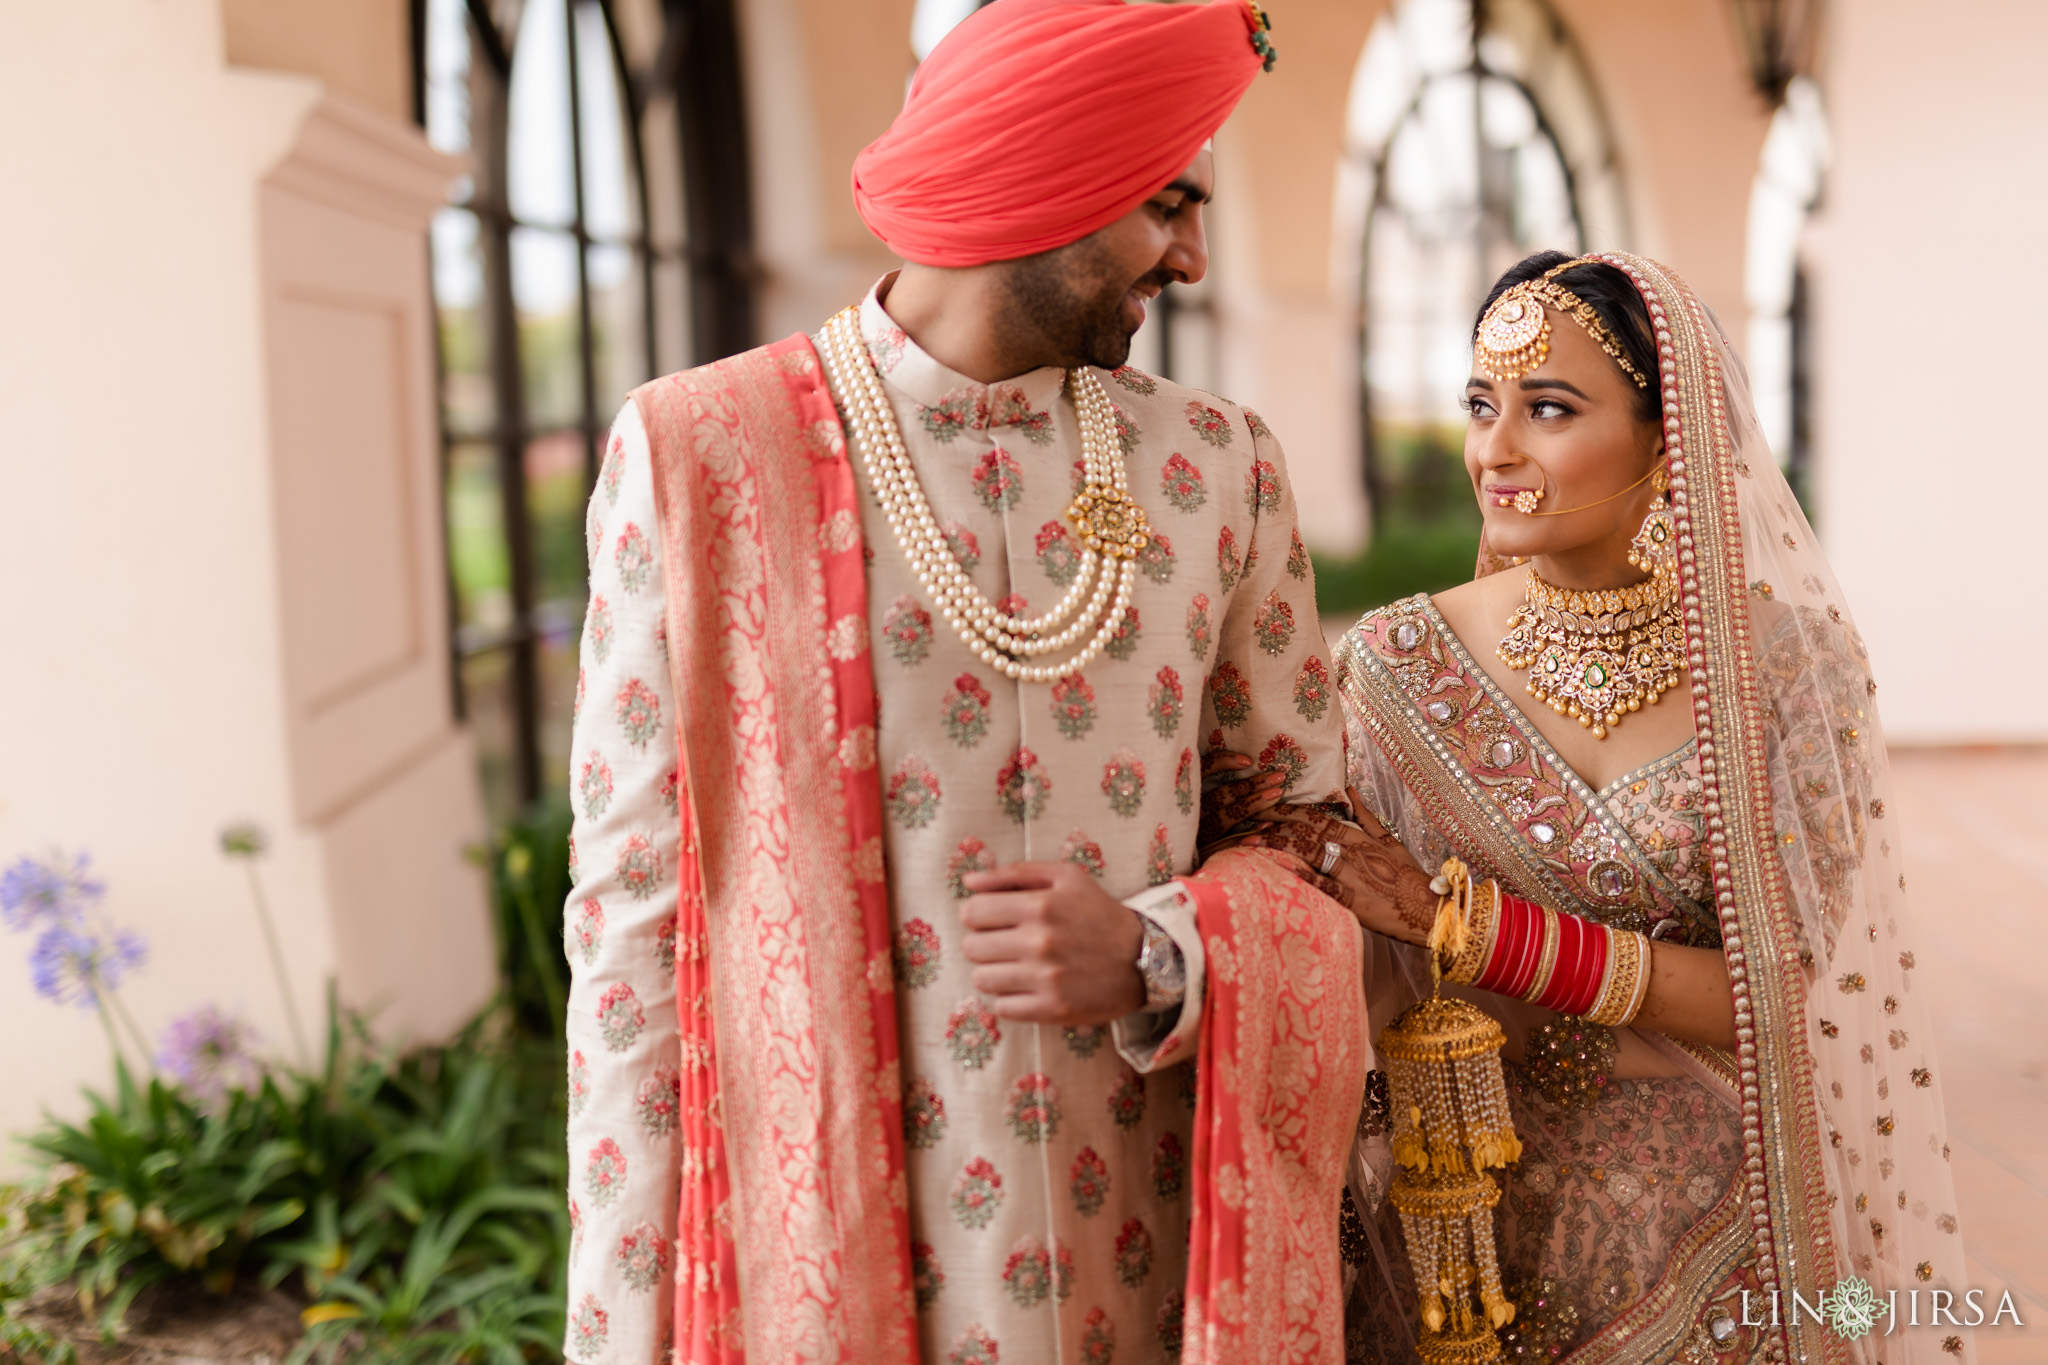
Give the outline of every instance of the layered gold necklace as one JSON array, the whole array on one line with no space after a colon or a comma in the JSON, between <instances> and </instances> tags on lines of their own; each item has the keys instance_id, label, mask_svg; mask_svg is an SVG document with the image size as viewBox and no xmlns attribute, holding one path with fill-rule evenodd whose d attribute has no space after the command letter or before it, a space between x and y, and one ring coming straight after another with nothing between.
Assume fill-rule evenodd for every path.
<instances>
[{"instance_id":1,"label":"layered gold necklace","mask_svg":"<svg viewBox=\"0 0 2048 1365\"><path fill-rule=\"evenodd\" d=\"M1529 569L1525 601L1515 612L1497 652L1510 669L1530 671L1526 690L1560 714L1569 714L1601 739L1624 718L1676 686L1687 655L1676 574L1660 561L1650 579L1622 589L1581 591L1559 588Z\"/></svg>"},{"instance_id":2,"label":"layered gold necklace","mask_svg":"<svg viewBox=\"0 0 2048 1365\"><path fill-rule=\"evenodd\" d=\"M976 656L1014 681L1050 682L1079 670L1104 648L1124 620L1133 594L1139 554L1151 541L1146 516L1131 497L1113 409L1097 377L1085 368L1067 372L1082 436L1083 487L1065 514L1082 546L1082 563L1071 587L1049 611L1033 617L1005 613L976 588L948 542L918 478L890 404L859 329L857 307L837 314L821 332L821 353L861 455L863 467L885 519L931 603ZM1079 649L1060 663L1034 663L1033 659L1075 648Z\"/></svg>"}]
</instances>

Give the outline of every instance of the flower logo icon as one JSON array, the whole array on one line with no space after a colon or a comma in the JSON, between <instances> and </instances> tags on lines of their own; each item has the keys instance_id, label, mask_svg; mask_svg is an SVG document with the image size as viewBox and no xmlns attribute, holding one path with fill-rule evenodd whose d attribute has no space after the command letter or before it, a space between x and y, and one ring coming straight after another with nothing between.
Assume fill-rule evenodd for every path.
<instances>
[{"instance_id":1,"label":"flower logo icon","mask_svg":"<svg viewBox=\"0 0 2048 1365\"><path fill-rule=\"evenodd\" d=\"M1837 1335L1849 1340L1859 1340L1871 1331L1886 1306L1870 1283L1860 1277L1853 1276L1838 1282L1832 1293L1826 1294L1824 1310L1828 1324Z\"/></svg>"}]
</instances>

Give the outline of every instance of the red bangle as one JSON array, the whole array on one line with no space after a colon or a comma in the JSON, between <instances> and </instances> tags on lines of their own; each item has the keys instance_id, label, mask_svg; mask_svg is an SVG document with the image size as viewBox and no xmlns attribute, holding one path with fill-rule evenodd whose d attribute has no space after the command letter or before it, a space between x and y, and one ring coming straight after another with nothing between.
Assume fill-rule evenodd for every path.
<instances>
[{"instance_id":1,"label":"red bangle","mask_svg":"<svg viewBox=\"0 0 2048 1365\"><path fill-rule=\"evenodd\" d=\"M1478 989L1497 991L1499 978L1505 962L1511 957L1520 929L1520 915L1514 907L1513 899L1503 892L1498 892L1497 883L1494 908L1493 943L1472 984Z\"/></svg>"},{"instance_id":2,"label":"red bangle","mask_svg":"<svg viewBox=\"0 0 2048 1365\"><path fill-rule=\"evenodd\" d=\"M1599 1005L1606 980L1613 939L1606 927L1572 914L1558 912L1556 953L1542 995L1532 1002L1567 1015L1582 1016ZM1545 907L1497 889L1492 949L1472 984L1480 989L1518 999L1526 997L1535 984L1542 961L1547 924Z\"/></svg>"},{"instance_id":3,"label":"red bangle","mask_svg":"<svg viewBox=\"0 0 2048 1365\"><path fill-rule=\"evenodd\" d=\"M1544 910L1540 905L1519 898L1503 896L1504 905L1512 904L1520 923L1516 955L1505 964L1499 993L1517 997L1526 993L1535 976L1541 958L1546 924Z\"/></svg>"},{"instance_id":4,"label":"red bangle","mask_svg":"<svg viewBox=\"0 0 2048 1365\"><path fill-rule=\"evenodd\" d=\"M1612 932L1607 926L1589 921L1585 925L1587 944L1586 964L1582 972L1577 996L1572 1003L1571 1015L1583 1016L1597 1007L1606 981L1609 960L1613 952Z\"/></svg>"},{"instance_id":5,"label":"red bangle","mask_svg":"<svg viewBox=\"0 0 2048 1365\"><path fill-rule=\"evenodd\" d=\"M1579 966L1583 958L1582 920L1568 913L1559 913L1559 942L1555 966L1541 995L1533 1002L1542 1008L1557 1009L1569 998L1577 983Z\"/></svg>"},{"instance_id":6,"label":"red bangle","mask_svg":"<svg viewBox=\"0 0 2048 1365\"><path fill-rule=\"evenodd\" d=\"M1549 939L1552 932L1549 914L1541 905L1531 903L1524 949L1510 989L1517 999L1528 994L1545 969L1546 949L1554 950L1554 943Z\"/></svg>"},{"instance_id":7,"label":"red bangle","mask_svg":"<svg viewBox=\"0 0 2048 1365\"><path fill-rule=\"evenodd\" d=\"M1573 915L1562 915L1560 924L1561 936L1557 967L1543 996L1535 1003L1567 1015L1581 1016L1597 1004L1599 989L1605 972L1609 945L1605 928Z\"/></svg>"},{"instance_id":8,"label":"red bangle","mask_svg":"<svg viewBox=\"0 0 2048 1365\"><path fill-rule=\"evenodd\" d=\"M1496 907L1496 946L1475 984L1488 991L1506 994L1510 983L1521 970L1527 954L1532 922L1540 927L1540 910L1524 900L1500 891Z\"/></svg>"}]
</instances>

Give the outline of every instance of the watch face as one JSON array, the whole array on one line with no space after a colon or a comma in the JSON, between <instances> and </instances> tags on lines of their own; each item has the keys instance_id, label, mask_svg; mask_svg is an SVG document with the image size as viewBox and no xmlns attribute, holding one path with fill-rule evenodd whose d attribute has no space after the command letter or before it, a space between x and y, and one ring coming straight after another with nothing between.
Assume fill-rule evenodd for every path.
<instances>
[{"instance_id":1,"label":"watch face","mask_svg":"<svg viewBox=\"0 0 2048 1365\"><path fill-rule=\"evenodd\" d=\"M1148 1008L1159 1009L1180 1003L1185 993L1185 964L1170 935L1149 919L1144 921L1144 937L1137 965L1146 988Z\"/></svg>"}]
</instances>

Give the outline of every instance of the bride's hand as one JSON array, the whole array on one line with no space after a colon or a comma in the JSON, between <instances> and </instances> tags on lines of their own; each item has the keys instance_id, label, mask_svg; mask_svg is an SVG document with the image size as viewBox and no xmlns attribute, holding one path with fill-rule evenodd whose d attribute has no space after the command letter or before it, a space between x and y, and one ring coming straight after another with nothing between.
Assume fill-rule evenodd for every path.
<instances>
[{"instance_id":1,"label":"bride's hand","mask_svg":"<svg viewBox=\"0 0 2048 1365\"><path fill-rule=\"evenodd\" d=\"M1212 779L1253 768L1254 761L1249 755L1219 748L1204 756L1201 773L1204 788L1198 827L1198 845L1205 849L1230 835L1242 825L1278 805L1284 796L1285 774L1273 771L1211 785Z\"/></svg>"},{"instance_id":2,"label":"bride's hand","mask_svg":"<svg viewBox=\"0 0 2048 1365\"><path fill-rule=\"evenodd\" d=\"M1284 806L1261 813L1253 830L1227 838L1215 848L1205 848L1205 857L1228 847L1261 848L1287 865L1296 875L1352 912L1364 928L1412 944L1423 945L1435 921L1439 897L1430 889L1430 878L1393 834L1370 811L1354 788L1348 794L1355 824L1338 819L1313 806Z\"/></svg>"}]
</instances>

